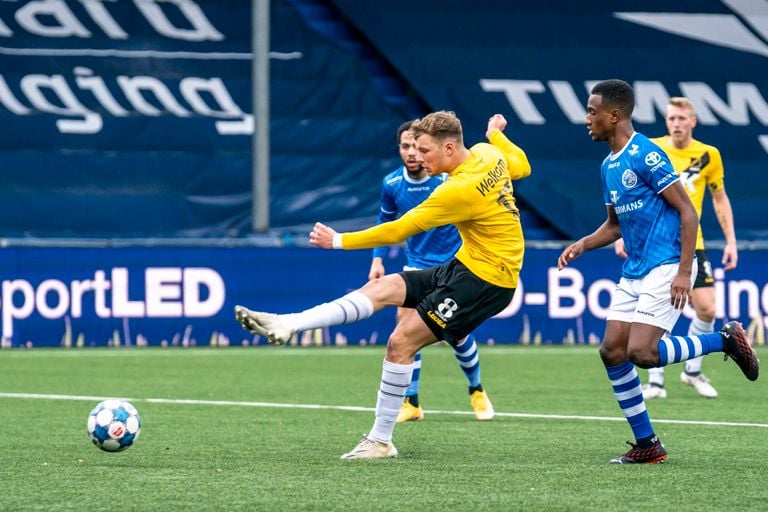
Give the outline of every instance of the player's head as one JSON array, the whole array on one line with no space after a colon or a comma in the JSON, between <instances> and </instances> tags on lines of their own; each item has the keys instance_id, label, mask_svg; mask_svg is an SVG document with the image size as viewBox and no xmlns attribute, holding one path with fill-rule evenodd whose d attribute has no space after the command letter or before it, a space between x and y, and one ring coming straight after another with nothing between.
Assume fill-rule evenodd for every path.
<instances>
[{"instance_id":1,"label":"player's head","mask_svg":"<svg viewBox=\"0 0 768 512\"><path fill-rule=\"evenodd\" d=\"M631 126L631 117L634 107L635 98L633 89L628 83L622 80L613 79L597 83L592 89L587 105L587 115L585 119L585 123L593 140L598 141L606 140L614 134L618 126L627 123Z\"/></svg>"},{"instance_id":2,"label":"player's head","mask_svg":"<svg viewBox=\"0 0 768 512\"><path fill-rule=\"evenodd\" d=\"M417 156L417 161L422 165L429 175L434 176L444 172L449 172L456 167L456 158L460 151L464 149L463 142L462 125L453 111L437 111L413 122L411 129L416 142Z\"/></svg>"},{"instance_id":3,"label":"player's head","mask_svg":"<svg viewBox=\"0 0 768 512\"><path fill-rule=\"evenodd\" d=\"M693 130L697 123L697 119L693 103L687 97L672 97L669 101L665 118L667 130L672 142L676 147L681 148L687 147L691 142Z\"/></svg>"},{"instance_id":4,"label":"player's head","mask_svg":"<svg viewBox=\"0 0 768 512\"><path fill-rule=\"evenodd\" d=\"M400 125L397 131L397 137L399 153L407 172L414 175L423 173L423 169L421 165L417 160L417 153L415 144L415 140L411 131L410 131L413 121L409 121Z\"/></svg>"}]
</instances>

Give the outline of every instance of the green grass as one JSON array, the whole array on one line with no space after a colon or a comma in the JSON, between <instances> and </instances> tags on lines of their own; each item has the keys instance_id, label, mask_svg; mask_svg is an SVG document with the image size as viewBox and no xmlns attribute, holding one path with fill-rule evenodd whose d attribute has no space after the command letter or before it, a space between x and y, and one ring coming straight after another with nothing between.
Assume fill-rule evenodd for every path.
<instances>
[{"instance_id":1,"label":"green grass","mask_svg":"<svg viewBox=\"0 0 768 512\"><path fill-rule=\"evenodd\" d=\"M476 422L469 412L466 383L448 348L437 346L424 350L421 399L426 409L425 422L399 425L394 438L401 457L382 461L340 461L338 455L352 448L373 423L372 411L290 408L279 404L374 407L384 347L303 349L299 348L17 350L0 352L0 393L131 397L142 415L142 435L136 446L117 454L100 452L88 441L84 425L95 400L0 397L0 510L383 510L581 510L620 511L643 510L765 510L768 501L766 451L768 436L765 380L747 383L733 363L710 355L704 368L721 394L716 400L704 400L678 381L679 366L667 370L669 399L648 403L655 427L671 454L666 465L608 466L608 459L623 452L632 433L620 414L594 347L481 347L483 381L500 415L491 422ZM150 399L251 402L232 405L161 403ZM752 423L748 426L669 423L662 420ZM562 419L551 415L577 415L584 419ZM522 417L517 412L547 417Z\"/></svg>"}]
</instances>

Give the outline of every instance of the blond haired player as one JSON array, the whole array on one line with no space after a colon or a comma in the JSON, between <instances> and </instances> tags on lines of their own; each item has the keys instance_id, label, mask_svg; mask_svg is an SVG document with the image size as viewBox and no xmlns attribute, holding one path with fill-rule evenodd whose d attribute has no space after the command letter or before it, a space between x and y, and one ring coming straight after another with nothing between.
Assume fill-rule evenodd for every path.
<instances>
[{"instance_id":1,"label":"blond haired player","mask_svg":"<svg viewBox=\"0 0 768 512\"><path fill-rule=\"evenodd\" d=\"M410 382L415 354L426 346L443 339L454 346L483 322L505 308L513 298L523 261L524 241L519 212L514 200L512 182L528 176L531 170L525 153L501 133L507 123L503 116L497 114L489 118L486 135L490 143L480 143L468 148L464 144L461 123L453 112L438 111L414 122L411 129L416 142L417 160L431 177L447 172L450 176L424 201L397 219L357 232L340 233L318 222L310 234L310 244L326 249L362 249L402 242L416 233L447 224L455 224L463 243L450 262L431 268L385 275L342 297L296 314L282 315L255 312L241 306L235 308L236 318L246 329L266 337L271 343L282 344L296 331L348 323L364 319L386 306L401 306L409 308L397 324L388 341L377 399L374 425L353 450L343 455L341 459L369 459L395 457L399 453L391 441L396 421Z\"/></svg>"},{"instance_id":2,"label":"blond haired player","mask_svg":"<svg viewBox=\"0 0 768 512\"><path fill-rule=\"evenodd\" d=\"M738 255L732 209L724 184L724 170L721 155L717 148L694 139L693 133L697 120L693 103L686 97L672 97L667 105L666 124L668 135L651 140L665 150L700 218L705 193L709 189L715 212L725 238L725 245L721 261L726 271L737 267ZM689 327L688 334L693 335L714 332L715 308L714 275L704 245L701 226L699 226L696 243L696 253L698 264L698 274L691 293L695 316ZM701 370L702 356L687 361L680 376L682 382L693 387L702 397L715 398L719 394ZM649 369L649 383L643 387L644 398L666 398L667 392L664 386L664 368ZM616 245L617 254L626 257L623 251L623 242Z\"/></svg>"}]
</instances>

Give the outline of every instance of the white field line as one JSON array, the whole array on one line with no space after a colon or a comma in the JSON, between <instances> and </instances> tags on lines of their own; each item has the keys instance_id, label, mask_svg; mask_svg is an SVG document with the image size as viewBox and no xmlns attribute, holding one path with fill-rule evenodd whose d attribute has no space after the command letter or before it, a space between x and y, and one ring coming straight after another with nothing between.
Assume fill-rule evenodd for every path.
<instances>
[{"instance_id":1,"label":"white field line","mask_svg":"<svg viewBox=\"0 0 768 512\"><path fill-rule=\"evenodd\" d=\"M180 399L154 398L130 398L124 397L125 400L138 403L143 402L150 403L184 405L195 405L297 409L330 410L361 412L374 412L373 408L368 407L314 404L296 404L264 402ZM496 412L496 417L530 418L560 420L603 421L626 421L623 417L588 416L532 413L514 413ZM0 392L0 398L24 399L62 400L98 402L113 397L47 394L19 393L12 393ZM653 423L660 423L690 425L700 425L725 427L768 428L768 424L756 423L661 419L653 419ZM475 413L467 411L424 410L430 414L463 415L470 415Z\"/></svg>"}]
</instances>

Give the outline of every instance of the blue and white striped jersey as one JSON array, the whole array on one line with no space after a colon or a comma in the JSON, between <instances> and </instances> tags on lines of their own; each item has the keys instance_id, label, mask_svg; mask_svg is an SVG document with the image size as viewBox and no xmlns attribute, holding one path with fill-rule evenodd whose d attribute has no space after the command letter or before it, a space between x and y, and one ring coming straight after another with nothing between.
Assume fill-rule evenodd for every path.
<instances>
[{"instance_id":1,"label":"blue and white striped jersey","mask_svg":"<svg viewBox=\"0 0 768 512\"><path fill-rule=\"evenodd\" d=\"M605 204L614 207L628 256L622 268L622 275L629 279L641 278L658 265L679 262L681 249L680 234L681 221L678 211L662 197L661 192L679 179L665 152L643 135L635 132L623 149L615 154L611 154L602 162L601 171Z\"/></svg>"},{"instance_id":2,"label":"blue and white striped jersey","mask_svg":"<svg viewBox=\"0 0 768 512\"><path fill-rule=\"evenodd\" d=\"M448 176L444 175L433 177L427 176L420 180L409 179L406 168L402 166L384 177L381 192L381 207L378 219L378 223L388 222L396 219L425 200L433 190L443 183ZM461 239L456 228L452 225L446 225L413 235L406 241L406 248L407 266L415 268L427 268L445 263L451 259L461 245ZM378 247L373 250L373 257L384 257L387 251L387 247Z\"/></svg>"}]
</instances>

